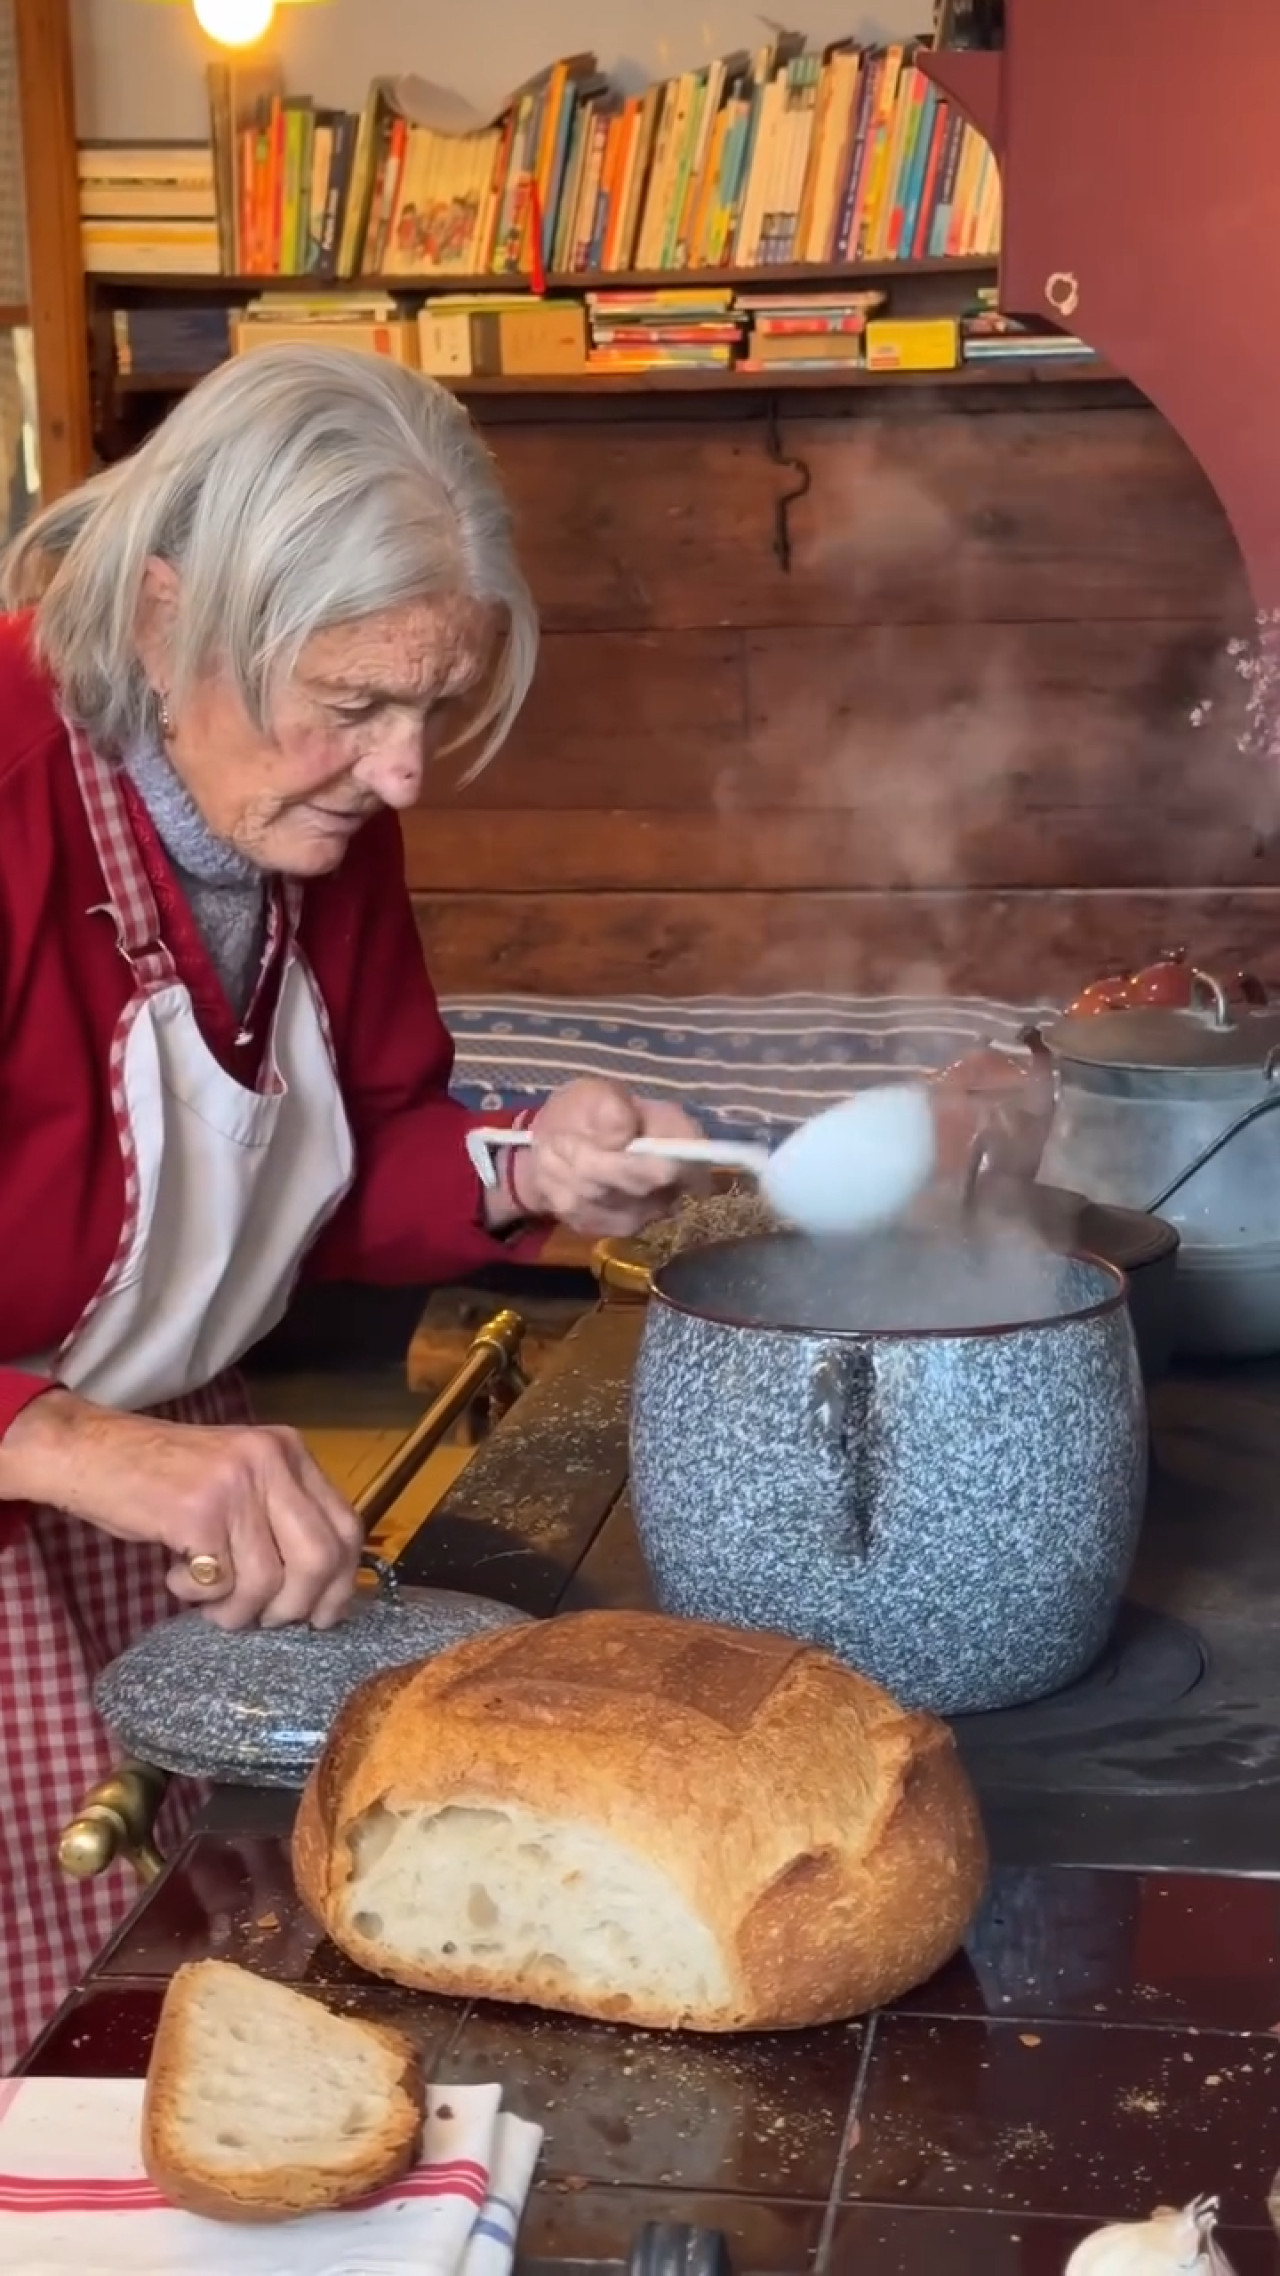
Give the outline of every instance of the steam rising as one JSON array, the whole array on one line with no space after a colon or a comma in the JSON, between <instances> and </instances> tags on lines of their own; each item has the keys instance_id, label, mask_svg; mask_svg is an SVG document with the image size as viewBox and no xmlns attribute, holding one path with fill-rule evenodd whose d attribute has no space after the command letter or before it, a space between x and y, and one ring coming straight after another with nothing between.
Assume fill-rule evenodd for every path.
<instances>
[{"instance_id":1,"label":"steam rising","mask_svg":"<svg viewBox=\"0 0 1280 2276\"><path fill-rule=\"evenodd\" d=\"M932 1234L894 1232L856 1241L813 1241L788 1234L687 1251L664 1267L658 1288L676 1304L734 1325L843 1334L965 1334L1060 1320L1083 1314L1118 1295L1117 1277L1100 1263L1057 1256L1011 1229L949 1240L939 1231Z\"/></svg>"}]
</instances>

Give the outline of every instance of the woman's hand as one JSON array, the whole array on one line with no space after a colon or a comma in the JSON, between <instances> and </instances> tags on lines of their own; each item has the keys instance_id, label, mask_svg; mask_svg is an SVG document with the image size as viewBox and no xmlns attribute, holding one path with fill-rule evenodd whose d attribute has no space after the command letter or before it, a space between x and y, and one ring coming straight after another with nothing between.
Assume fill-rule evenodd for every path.
<instances>
[{"instance_id":1,"label":"woman's hand","mask_svg":"<svg viewBox=\"0 0 1280 2276\"><path fill-rule=\"evenodd\" d=\"M207 1609L210 1620L228 1629L306 1621L320 1629L334 1625L350 1601L362 1543L360 1521L320 1471L295 1431L274 1427L186 1425L115 1412L56 1389L33 1401L14 1421L0 1446L0 1497L54 1507L118 1538L156 1543L172 1553L168 1587L180 1601ZM199 1554L215 1557L226 1575L223 1584L201 1588L191 1577L186 1560Z\"/></svg>"},{"instance_id":2,"label":"woman's hand","mask_svg":"<svg viewBox=\"0 0 1280 2276\"><path fill-rule=\"evenodd\" d=\"M641 1136L669 1139L698 1138L701 1134L690 1118L677 1106L635 1097L621 1086L602 1078L584 1078L571 1083L548 1099L532 1122L533 1146L513 1154L511 1182L518 1210L528 1218L553 1218L580 1234L594 1238L631 1235L671 1206L682 1187L696 1181L682 1164L625 1152L632 1140Z\"/></svg>"}]
</instances>

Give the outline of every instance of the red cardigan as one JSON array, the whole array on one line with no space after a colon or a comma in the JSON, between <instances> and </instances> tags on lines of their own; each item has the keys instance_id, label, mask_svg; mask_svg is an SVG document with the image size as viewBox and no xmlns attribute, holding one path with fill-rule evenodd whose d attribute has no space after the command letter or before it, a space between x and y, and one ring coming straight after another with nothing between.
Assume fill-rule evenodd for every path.
<instances>
[{"instance_id":1,"label":"red cardigan","mask_svg":"<svg viewBox=\"0 0 1280 2276\"><path fill-rule=\"evenodd\" d=\"M104 1278L116 1246L123 1206L121 1159L109 1101L108 1045L132 983L102 903L103 882L51 684L31 658L29 619L0 619L0 1434L45 1384L10 1363L58 1347ZM404 876L400 827L388 811L364 828L336 873L306 887L300 937L327 1007L358 1163L355 1187L308 1259L308 1275L386 1283L448 1280L500 1259L533 1254L540 1242L499 1243L482 1228L480 1190L463 1145L473 1118L447 1096L454 1053L426 971ZM230 1063L235 1021L182 893L140 802L130 799L135 832L156 893L164 932L212 1050ZM241 1074L253 1050L234 1054Z\"/></svg>"}]
</instances>

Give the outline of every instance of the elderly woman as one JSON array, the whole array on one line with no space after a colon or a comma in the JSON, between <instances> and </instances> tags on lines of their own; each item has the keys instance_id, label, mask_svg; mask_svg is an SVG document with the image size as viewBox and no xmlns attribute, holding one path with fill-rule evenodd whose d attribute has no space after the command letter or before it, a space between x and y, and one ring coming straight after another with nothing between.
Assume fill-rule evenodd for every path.
<instances>
[{"instance_id":1,"label":"elderly woman","mask_svg":"<svg viewBox=\"0 0 1280 2276\"><path fill-rule=\"evenodd\" d=\"M575 1082L542 1105L500 1191L482 1191L465 1152L469 1118L448 1096L452 1052L423 963L405 882L397 812L415 804L426 766L469 739L483 764L506 735L531 681L537 628L490 460L460 407L438 386L378 361L320 348L254 355L206 380L137 454L42 514L9 553L0 636L0 1804L0 2070L7 2070L116 1920L129 1892L113 1881L73 1887L54 1863L58 1831L110 1759L91 1701L96 1673L167 1608L201 1602L222 1625L336 1622L350 1597L359 1549L357 1521L292 1432L251 1426L234 1365L282 1317L299 1277L442 1281L531 1248L552 1218L589 1233L633 1229L664 1204L669 1171L623 1151L633 1135L687 1130L684 1116L595 1082Z\"/></svg>"}]
</instances>

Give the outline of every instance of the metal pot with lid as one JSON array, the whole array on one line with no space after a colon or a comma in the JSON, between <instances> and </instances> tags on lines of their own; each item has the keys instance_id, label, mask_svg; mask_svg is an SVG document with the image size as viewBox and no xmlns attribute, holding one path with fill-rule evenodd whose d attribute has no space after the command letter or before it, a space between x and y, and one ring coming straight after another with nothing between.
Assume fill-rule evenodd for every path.
<instances>
[{"instance_id":1,"label":"metal pot with lid","mask_svg":"<svg viewBox=\"0 0 1280 2276\"><path fill-rule=\"evenodd\" d=\"M1208 1355L1280 1351L1280 1056L1280 1008L1253 985L1235 1000L1213 975L1188 970L1188 1000L1111 1008L1076 1007L1031 1039L1055 1067L1056 1106L1039 1173L1045 1181L1075 1187L1097 1202L1158 1213L1177 1227L1181 1239L1175 1301L1178 1348Z\"/></svg>"},{"instance_id":2,"label":"metal pot with lid","mask_svg":"<svg viewBox=\"0 0 1280 2276\"><path fill-rule=\"evenodd\" d=\"M225 1784L300 1790L319 1756L342 1704L362 1682L386 1669L421 1661L483 1631L523 1623L529 1616L507 1605L460 1592L401 1586L392 1567L367 1552L365 1562L374 1585L359 1589L344 1621L324 1633L303 1625L227 1633L196 1612L176 1614L148 1632L104 1670L95 1689L95 1704L124 1755L111 1777L91 1793L60 1843L61 1863L74 1878L92 1878L125 1855L145 1880L161 1869L154 1841L155 1822L172 1773ZM459 1371L370 1481L354 1505L368 1538L472 1402L492 1386L522 1382L518 1361L525 1323L506 1309L480 1328Z\"/></svg>"}]
</instances>

